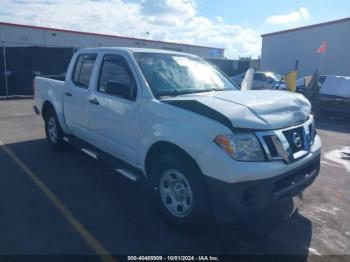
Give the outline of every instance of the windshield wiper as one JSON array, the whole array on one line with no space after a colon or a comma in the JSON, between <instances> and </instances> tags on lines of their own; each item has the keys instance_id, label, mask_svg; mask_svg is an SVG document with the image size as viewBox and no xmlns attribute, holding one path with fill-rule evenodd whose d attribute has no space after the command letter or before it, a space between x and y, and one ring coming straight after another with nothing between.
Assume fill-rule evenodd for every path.
<instances>
[{"instance_id":1,"label":"windshield wiper","mask_svg":"<svg viewBox=\"0 0 350 262\"><path fill-rule=\"evenodd\" d=\"M210 89L187 89L181 90L175 89L173 90L159 91L157 92L157 96L176 96L186 94L197 93L206 92L210 92L214 90Z\"/></svg>"},{"instance_id":2,"label":"windshield wiper","mask_svg":"<svg viewBox=\"0 0 350 262\"><path fill-rule=\"evenodd\" d=\"M181 90L177 89L160 91L160 92L158 91L157 95L158 97L171 96L175 96L187 94L198 93L208 92L217 91L226 91L233 90L235 89L223 88L211 88L209 89L187 89Z\"/></svg>"},{"instance_id":3,"label":"windshield wiper","mask_svg":"<svg viewBox=\"0 0 350 262\"><path fill-rule=\"evenodd\" d=\"M236 89L226 88L212 88L211 91L230 91L231 89L231 91Z\"/></svg>"}]
</instances>

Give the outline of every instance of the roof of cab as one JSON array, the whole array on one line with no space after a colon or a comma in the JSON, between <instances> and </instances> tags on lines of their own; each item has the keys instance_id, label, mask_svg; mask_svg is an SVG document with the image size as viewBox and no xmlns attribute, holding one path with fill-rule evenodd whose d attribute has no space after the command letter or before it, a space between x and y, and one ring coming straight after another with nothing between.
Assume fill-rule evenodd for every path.
<instances>
[{"instance_id":1,"label":"roof of cab","mask_svg":"<svg viewBox=\"0 0 350 262\"><path fill-rule=\"evenodd\" d=\"M105 52L112 51L110 52L117 51L122 51L130 53L157 53L162 54L160 53L167 54L174 54L183 55L196 56L196 55L188 53L161 49L146 48L122 47L97 47L95 48L86 48L80 49L78 50L82 52L85 51L93 51L98 52L100 51Z\"/></svg>"}]
</instances>

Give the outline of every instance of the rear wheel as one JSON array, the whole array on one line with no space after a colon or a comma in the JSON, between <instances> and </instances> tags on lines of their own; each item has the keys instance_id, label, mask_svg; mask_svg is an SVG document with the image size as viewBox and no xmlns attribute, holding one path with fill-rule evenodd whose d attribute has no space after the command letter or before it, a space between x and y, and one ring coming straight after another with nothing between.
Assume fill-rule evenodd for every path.
<instances>
[{"instance_id":1,"label":"rear wheel","mask_svg":"<svg viewBox=\"0 0 350 262\"><path fill-rule=\"evenodd\" d=\"M58 151L64 149L65 145L65 143L63 139L64 135L64 133L61 128L57 118L57 116L55 112L51 107L46 113L44 118L45 120L45 129L47 141L49 145L53 150Z\"/></svg>"},{"instance_id":2,"label":"rear wheel","mask_svg":"<svg viewBox=\"0 0 350 262\"><path fill-rule=\"evenodd\" d=\"M204 182L200 171L193 161L186 157L170 154L158 158L154 163L151 173L152 184L157 202L163 217L174 225L183 228L198 228L207 224L211 218L210 206Z\"/></svg>"}]
</instances>

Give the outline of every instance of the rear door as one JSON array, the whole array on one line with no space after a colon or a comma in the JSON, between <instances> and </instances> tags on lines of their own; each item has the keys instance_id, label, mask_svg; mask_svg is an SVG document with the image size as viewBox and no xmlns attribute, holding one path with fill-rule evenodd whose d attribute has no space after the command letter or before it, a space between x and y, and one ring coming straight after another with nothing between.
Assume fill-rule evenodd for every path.
<instances>
[{"instance_id":1,"label":"rear door","mask_svg":"<svg viewBox=\"0 0 350 262\"><path fill-rule=\"evenodd\" d=\"M93 71L97 55L98 54L81 54L77 57L76 62L72 71L71 77L67 78L66 85L63 102L64 108L64 114L66 123L70 131L75 135L89 141L88 119L89 119L88 115L89 97L91 90L91 85L90 81Z\"/></svg>"},{"instance_id":2,"label":"rear door","mask_svg":"<svg viewBox=\"0 0 350 262\"><path fill-rule=\"evenodd\" d=\"M131 65L128 61L127 57L121 54L105 54L103 57L99 67L99 74L96 85L90 98L89 111L89 121L90 129L93 133L95 138L96 146L132 164L136 162L136 154L137 150L140 146L140 138L142 134L140 122L141 96L139 95L138 82ZM127 95L118 95L118 87L129 90ZM108 84L112 85L113 89L108 88Z\"/></svg>"}]
</instances>

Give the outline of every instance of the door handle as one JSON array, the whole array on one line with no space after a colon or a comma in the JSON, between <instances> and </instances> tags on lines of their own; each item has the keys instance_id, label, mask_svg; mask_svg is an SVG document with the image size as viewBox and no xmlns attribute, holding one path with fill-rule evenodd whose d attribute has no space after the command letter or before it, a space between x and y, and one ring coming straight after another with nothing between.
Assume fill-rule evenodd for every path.
<instances>
[{"instance_id":1,"label":"door handle","mask_svg":"<svg viewBox=\"0 0 350 262\"><path fill-rule=\"evenodd\" d=\"M65 95L71 97L72 97L72 93L68 92L65 92Z\"/></svg>"},{"instance_id":2,"label":"door handle","mask_svg":"<svg viewBox=\"0 0 350 262\"><path fill-rule=\"evenodd\" d=\"M93 99L89 99L89 101L90 103L95 105L99 105L99 103L97 99L95 98Z\"/></svg>"}]
</instances>

